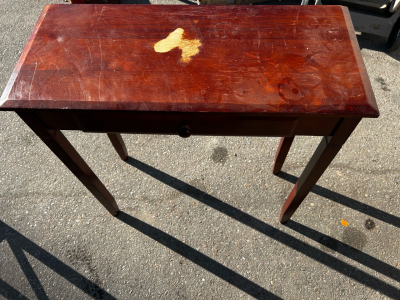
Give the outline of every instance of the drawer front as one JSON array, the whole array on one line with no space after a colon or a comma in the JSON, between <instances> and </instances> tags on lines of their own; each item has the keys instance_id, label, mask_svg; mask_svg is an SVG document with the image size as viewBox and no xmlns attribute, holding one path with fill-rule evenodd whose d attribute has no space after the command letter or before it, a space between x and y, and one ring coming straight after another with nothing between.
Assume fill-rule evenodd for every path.
<instances>
[{"instance_id":1,"label":"drawer front","mask_svg":"<svg viewBox=\"0 0 400 300\"><path fill-rule=\"evenodd\" d=\"M41 111L36 113L49 129L70 130L80 130L88 132L114 132L144 134L162 134L188 136L192 135L247 136L275 136L279 137L299 135L326 136L331 135L341 118L323 117L284 117L251 115L204 113L169 113L153 112L87 111Z\"/></svg>"},{"instance_id":2,"label":"drawer front","mask_svg":"<svg viewBox=\"0 0 400 300\"><path fill-rule=\"evenodd\" d=\"M233 136L281 136L293 134L299 118L266 117L254 116L247 116L224 114L194 113L130 113L118 112L112 113L108 112L104 114L96 112L95 114L82 112L74 114L74 118L78 121L80 126L83 131L94 132L113 132L132 133L155 134L178 134L184 128L189 131L189 135L210 135Z\"/></svg>"}]
</instances>

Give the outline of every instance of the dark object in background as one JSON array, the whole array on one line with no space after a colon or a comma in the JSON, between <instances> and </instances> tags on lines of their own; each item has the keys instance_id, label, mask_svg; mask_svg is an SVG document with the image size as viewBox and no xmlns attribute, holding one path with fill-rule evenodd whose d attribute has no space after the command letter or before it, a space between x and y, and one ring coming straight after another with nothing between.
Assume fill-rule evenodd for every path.
<instances>
[{"instance_id":1,"label":"dark object in background","mask_svg":"<svg viewBox=\"0 0 400 300\"><path fill-rule=\"evenodd\" d=\"M121 0L68 0L73 4L121 4Z\"/></svg>"},{"instance_id":2,"label":"dark object in background","mask_svg":"<svg viewBox=\"0 0 400 300\"><path fill-rule=\"evenodd\" d=\"M387 38L386 51L389 53L395 51L400 45L400 0L387 0L385 4L379 4L356 0L316 0L315 3L325 5L341 5L349 8L352 21L355 30L362 32L376 35ZM302 5L307 5L310 0L302 0Z\"/></svg>"}]
</instances>

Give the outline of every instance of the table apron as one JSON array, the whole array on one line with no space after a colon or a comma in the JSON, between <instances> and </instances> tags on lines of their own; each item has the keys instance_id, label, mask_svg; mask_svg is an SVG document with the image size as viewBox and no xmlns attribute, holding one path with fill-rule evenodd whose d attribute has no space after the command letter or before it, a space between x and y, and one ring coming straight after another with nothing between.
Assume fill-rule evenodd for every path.
<instances>
[{"instance_id":1,"label":"table apron","mask_svg":"<svg viewBox=\"0 0 400 300\"><path fill-rule=\"evenodd\" d=\"M111 132L145 134L160 134L173 135L178 133L181 126L189 126L191 135L240 136L275 136L279 137L300 135L317 136L329 136L341 120L341 117L291 117L222 113L184 113L142 112L98 111L52 111L36 111L35 113L42 122L48 129L67 130L81 130L85 132Z\"/></svg>"}]
</instances>

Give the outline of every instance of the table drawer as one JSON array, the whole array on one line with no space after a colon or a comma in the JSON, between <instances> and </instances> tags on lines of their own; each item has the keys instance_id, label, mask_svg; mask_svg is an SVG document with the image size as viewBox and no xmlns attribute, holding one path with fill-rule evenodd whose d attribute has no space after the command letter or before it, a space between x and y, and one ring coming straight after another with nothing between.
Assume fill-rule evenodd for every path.
<instances>
[{"instance_id":1,"label":"table drawer","mask_svg":"<svg viewBox=\"0 0 400 300\"><path fill-rule=\"evenodd\" d=\"M179 133L180 129L184 126L190 131L190 135L210 135L233 136L282 136L305 135L330 135L341 118L329 118L317 117L313 118L295 117L283 117L252 115L205 113L172 113L150 112L124 112L80 111L78 112L64 112L70 116L63 116L62 112L50 118L44 113L40 116L48 128L55 129L74 130L78 129L88 132L113 132L147 134L170 134L174 135ZM66 126L62 129L59 124ZM66 122L60 122L63 118Z\"/></svg>"}]
</instances>

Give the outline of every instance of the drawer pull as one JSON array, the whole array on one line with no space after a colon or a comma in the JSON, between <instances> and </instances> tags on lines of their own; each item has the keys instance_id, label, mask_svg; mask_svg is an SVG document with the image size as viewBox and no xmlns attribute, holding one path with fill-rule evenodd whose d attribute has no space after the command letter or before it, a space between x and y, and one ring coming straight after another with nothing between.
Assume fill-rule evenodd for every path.
<instances>
[{"instance_id":1,"label":"drawer pull","mask_svg":"<svg viewBox=\"0 0 400 300\"><path fill-rule=\"evenodd\" d=\"M190 132L190 127L186 125L181 125L179 129L179 133L178 131L179 136L183 138L187 138L190 137L191 133Z\"/></svg>"}]
</instances>

